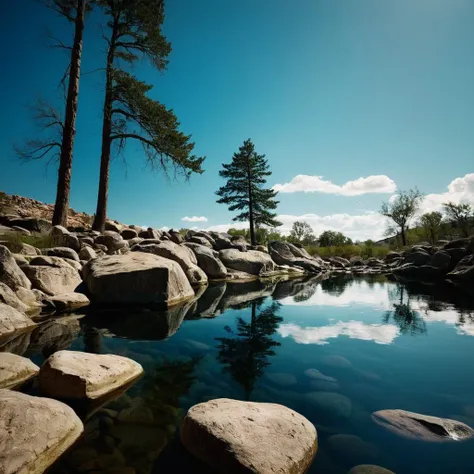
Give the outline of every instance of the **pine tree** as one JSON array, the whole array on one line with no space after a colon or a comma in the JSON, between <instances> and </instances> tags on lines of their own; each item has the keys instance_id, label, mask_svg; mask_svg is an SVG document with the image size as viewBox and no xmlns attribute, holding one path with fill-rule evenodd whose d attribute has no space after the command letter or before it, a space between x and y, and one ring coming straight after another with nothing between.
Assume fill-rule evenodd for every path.
<instances>
[{"instance_id":1,"label":"pine tree","mask_svg":"<svg viewBox=\"0 0 474 474\"><path fill-rule=\"evenodd\" d=\"M223 169L218 173L221 177L227 179L227 183L215 193L221 198L216 202L227 204L230 211L242 211L232 219L236 221L248 221L250 226L250 237L252 245L256 245L255 228L262 226L277 227L282 224L276 220L276 213L270 212L277 207L278 203L275 199L277 193L271 189L264 188L267 177L271 175L265 155L256 154L254 143L248 138L233 156L232 162L228 164L223 164Z\"/></svg>"},{"instance_id":2,"label":"pine tree","mask_svg":"<svg viewBox=\"0 0 474 474\"><path fill-rule=\"evenodd\" d=\"M142 143L147 162L153 170L160 169L167 173L171 164L175 174L182 174L188 179L193 172L203 173L201 166L204 159L191 154L195 144L190 141L191 135L186 135L179 131L179 122L173 111L162 104L148 97L147 93L151 90L152 86L140 81L124 68L143 58L150 60L153 66L161 72L166 68L168 55L171 49L170 45L162 34L161 28L164 18L164 0L97 0L109 20L107 25L110 31L107 43L106 81L103 116L101 162L97 208L93 228L100 231L104 229L107 212L108 190L112 145L116 144L119 152L124 150L126 142L131 139Z\"/></svg>"},{"instance_id":3,"label":"pine tree","mask_svg":"<svg viewBox=\"0 0 474 474\"><path fill-rule=\"evenodd\" d=\"M65 49L70 51L70 62L61 82L64 86L68 77L67 91L65 95L65 110L64 117L49 103L40 100L33 108L37 122L45 130L49 131L49 136L42 139L29 140L24 147L16 147L17 154L24 160L34 160L43 158L49 154L53 158L59 158L57 193L52 221L53 225L67 226L72 168L73 150L76 130L75 126L77 112L84 26L85 12L90 9L86 0L44 0L44 4L61 15L74 25L73 46L66 46L61 40L50 36L54 43L52 47Z\"/></svg>"}]
</instances>

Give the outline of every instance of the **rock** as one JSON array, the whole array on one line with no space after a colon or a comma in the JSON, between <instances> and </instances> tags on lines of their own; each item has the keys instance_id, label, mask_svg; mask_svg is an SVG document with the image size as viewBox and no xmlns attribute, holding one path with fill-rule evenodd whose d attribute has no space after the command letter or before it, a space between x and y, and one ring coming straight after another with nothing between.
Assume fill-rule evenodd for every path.
<instances>
[{"instance_id":1,"label":"rock","mask_svg":"<svg viewBox=\"0 0 474 474\"><path fill-rule=\"evenodd\" d=\"M44 266L30 265L24 267L25 273L31 282L33 287L49 295L57 295L74 292L76 289L82 282L79 272L71 267L66 266L62 267Z\"/></svg>"},{"instance_id":2,"label":"rock","mask_svg":"<svg viewBox=\"0 0 474 474\"><path fill-rule=\"evenodd\" d=\"M396 474L391 471L382 467L375 465L370 465L367 464L363 465L359 465L352 468L348 473L349 474Z\"/></svg>"},{"instance_id":3,"label":"rock","mask_svg":"<svg viewBox=\"0 0 474 474\"><path fill-rule=\"evenodd\" d=\"M105 231L104 234L100 235L95 238L95 244L104 245L107 247L107 250L110 254L117 251L121 249L127 245L126 241L124 241L121 235L115 232L111 231Z\"/></svg>"},{"instance_id":4,"label":"rock","mask_svg":"<svg viewBox=\"0 0 474 474\"><path fill-rule=\"evenodd\" d=\"M444 278L445 273L442 269L427 265L416 266L412 264L405 264L401 266L393 269L393 273L397 276L407 280L431 282L430 281Z\"/></svg>"},{"instance_id":5,"label":"rock","mask_svg":"<svg viewBox=\"0 0 474 474\"><path fill-rule=\"evenodd\" d=\"M333 383L337 383L337 379L333 377L327 376L323 374L318 370L316 369L311 368L304 371L305 375L313 380L322 381Z\"/></svg>"},{"instance_id":6,"label":"rock","mask_svg":"<svg viewBox=\"0 0 474 474\"><path fill-rule=\"evenodd\" d=\"M79 240L76 236L71 234L67 229L61 226L57 225L51 229L50 234L52 240L55 246L62 246L66 247L71 248L77 252L80 252L81 244Z\"/></svg>"},{"instance_id":7,"label":"rock","mask_svg":"<svg viewBox=\"0 0 474 474\"><path fill-rule=\"evenodd\" d=\"M19 386L37 375L40 368L28 359L15 354L4 352L0 352L0 389L11 389Z\"/></svg>"},{"instance_id":8,"label":"rock","mask_svg":"<svg viewBox=\"0 0 474 474\"><path fill-rule=\"evenodd\" d=\"M215 249L219 251L220 250L228 249L232 247L232 244L229 238L224 237L220 235L216 235L214 236L215 244Z\"/></svg>"},{"instance_id":9,"label":"rock","mask_svg":"<svg viewBox=\"0 0 474 474\"><path fill-rule=\"evenodd\" d=\"M350 418L352 411L352 401L347 397L335 392L309 392L305 394L306 400L316 407L322 412L341 418Z\"/></svg>"},{"instance_id":10,"label":"rock","mask_svg":"<svg viewBox=\"0 0 474 474\"><path fill-rule=\"evenodd\" d=\"M294 266L300 267L311 273L320 273L324 265L321 259L301 257L301 249L298 249L290 244L285 242L273 241L268 244L270 256L276 264Z\"/></svg>"},{"instance_id":11,"label":"rock","mask_svg":"<svg viewBox=\"0 0 474 474\"><path fill-rule=\"evenodd\" d=\"M451 255L446 251L442 250L435 253L431 258L428 263L428 265L436 268L446 272L450 269L451 265Z\"/></svg>"},{"instance_id":12,"label":"rock","mask_svg":"<svg viewBox=\"0 0 474 474\"><path fill-rule=\"evenodd\" d=\"M18 254L13 254L14 259L18 266L28 265L29 263L27 259L22 255Z\"/></svg>"},{"instance_id":13,"label":"rock","mask_svg":"<svg viewBox=\"0 0 474 474\"><path fill-rule=\"evenodd\" d=\"M24 235L31 235L31 233L30 231L19 226L12 226L12 230L14 230Z\"/></svg>"},{"instance_id":14,"label":"rock","mask_svg":"<svg viewBox=\"0 0 474 474\"><path fill-rule=\"evenodd\" d=\"M41 307L40 302L44 294L38 290L34 290L23 288L18 288L16 292L16 296L28 307L28 311L36 310Z\"/></svg>"},{"instance_id":15,"label":"rock","mask_svg":"<svg viewBox=\"0 0 474 474\"><path fill-rule=\"evenodd\" d=\"M468 248L470 243L470 238L460 238L462 239L458 239L451 241L444 245L443 250L447 250L455 248Z\"/></svg>"},{"instance_id":16,"label":"rock","mask_svg":"<svg viewBox=\"0 0 474 474\"><path fill-rule=\"evenodd\" d=\"M51 222L44 219L38 218L17 218L19 219L14 219L10 221L10 226L15 227L20 227L27 230L31 232L47 233L51 230L52 226Z\"/></svg>"},{"instance_id":17,"label":"rock","mask_svg":"<svg viewBox=\"0 0 474 474\"><path fill-rule=\"evenodd\" d=\"M73 409L58 401L45 398L36 397L9 390L0 390L0 472L7 474L42 473L51 465L79 438L83 431L83 425Z\"/></svg>"},{"instance_id":18,"label":"rock","mask_svg":"<svg viewBox=\"0 0 474 474\"><path fill-rule=\"evenodd\" d=\"M74 260L59 257L45 256L37 256L30 260L30 265L37 266L47 266L59 268L72 268L78 271L81 269L80 263Z\"/></svg>"},{"instance_id":19,"label":"rock","mask_svg":"<svg viewBox=\"0 0 474 474\"><path fill-rule=\"evenodd\" d=\"M138 237L138 232L134 229L128 228L126 228L121 231L121 235L124 240L130 240Z\"/></svg>"},{"instance_id":20,"label":"rock","mask_svg":"<svg viewBox=\"0 0 474 474\"><path fill-rule=\"evenodd\" d=\"M336 355L327 355L329 356L325 356L322 360L326 365L339 368L348 368L352 366L352 363L346 358L342 356Z\"/></svg>"},{"instance_id":21,"label":"rock","mask_svg":"<svg viewBox=\"0 0 474 474\"><path fill-rule=\"evenodd\" d=\"M40 369L39 378L41 390L51 396L64 399L95 399L107 394L137 379L143 372L141 365L130 359L121 356L113 355L91 354L73 351L58 351L48 358Z\"/></svg>"},{"instance_id":22,"label":"rock","mask_svg":"<svg viewBox=\"0 0 474 474\"><path fill-rule=\"evenodd\" d=\"M56 295L43 300L44 305L52 307L55 310L61 312L69 312L73 311L82 307L88 306L90 302L86 295L81 293L73 292L72 293L68 293Z\"/></svg>"},{"instance_id":23,"label":"rock","mask_svg":"<svg viewBox=\"0 0 474 474\"><path fill-rule=\"evenodd\" d=\"M94 249L88 246L83 246L79 254L80 261L81 260L88 261L98 257Z\"/></svg>"},{"instance_id":24,"label":"rock","mask_svg":"<svg viewBox=\"0 0 474 474\"><path fill-rule=\"evenodd\" d=\"M1 244L8 248L11 252L18 255L31 256L38 255L38 249L31 245L25 243L13 241L2 241Z\"/></svg>"},{"instance_id":25,"label":"rock","mask_svg":"<svg viewBox=\"0 0 474 474\"><path fill-rule=\"evenodd\" d=\"M250 250L245 253L235 249L227 249L219 251L219 256L223 264L228 268L248 273L254 275L260 275L264 273L275 271L276 267L275 263L272 260L269 255L254 250Z\"/></svg>"},{"instance_id":26,"label":"rock","mask_svg":"<svg viewBox=\"0 0 474 474\"><path fill-rule=\"evenodd\" d=\"M12 307L5 305L7 304L0 303L0 338L4 338L9 337L18 332L26 331L35 327L36 325L32 320Z\"/></svg>"},{"instance_id":27,"label":"rock","mask_svg":"<svg viewBox=\"0 0 474 474\"><path fill-rule=\"evenodd\" d=\"M197 244L210 248L212 248L212 244L209 241L209 240L203 237L193 235L193 236L186 240L189 242Z\"/></svg>"},{"instance_id":28,"label":"rock","mask_svg":"<svg viewBox=\"0 0 474 474\"><path fill-rule=\"evenodd\" d=\"M245 402L227 399L218 399L193 406L188 412L182 423L180 435L183 445L195 456L208 464L219 472L228 474L237 473L304 473L311 464L317 449L317 433L313 425L303 416L284 406L270 403Z\"/></svg>"},{"instance_id":29,"label":"rock","mask_svg":"<svg viewBox=\"0 0 474 474\"><path fill-rule=\"evenodd\" d=\"M136 245L132 250L137 251L150 253L177 262L181 267L186 275L191 285L197 285L206 284L208 279L205 273L197 265L197 260L195 254L187 246L178 245L171 241L162 241L158 244L144 245Z\"/></svg>"},{"instance_id":30,"label":"rock","mask_svg":"<svg viewBox=\"0 0 474 474\"><path fill-rule=\"evenodd\" d=\"M4 246L0 244L0 281L10 287L14 292L20 287L31 289L31 284L16 262L10 251Z\"/></svg>"},{"instance_id":31,"label":"rock","mask_svg":"<svg viewBox=\"0 0 474 474\"><path fill-rule=\"evenodd\" d=\"M464 265L461 260L454 270L447 274L447 278L465 283L470 283L474 282L474 264L469 266Z\"/></svg>"},{"instance_id":32,"label":"rock","mask_svg":"<svg viewBox=\"0 0 474 474\"><path fill-rule=\"evenodd\" d=\"M203 231L196 231L193 236L194 237L204 238L205 239L210 243L212 248L215 247L215 241L213 237L208 233Z\"/></svg>"},{"instance_id":33,"label":"rock","mask_svg":"<svg viewBox=\"0 0 474 474\"><path fill-rule=\"evenodd\" d=\"M405 263L410 263L416 266L427 265L431 257L430 258L430 254L422 250L411 251L405 258Z\"/></svg>"},{"instance_id":34,"label":"rock","mask_svg":"<svg viewBox=\"0 0 474 474\"><path fill-rule=\"evenodd\" d=\"M77 262L80 260L79 256L77 252L71 248L65 247L56 247L48 249L47 249L45 254L49 256L54 256L73 260Z\"/></svg>"},{"instance_id":35,"label":"rock","mask_svg":"<svg viewBox=\"0 0 474 474\"><path fill-rule=\"evenodd\" d=\"M181 267L176 262L151 254L139 252L132 252L125 255L107 256L89 261L83 268L84 280L94 300L99 303L118 304L122 303L139 304L159 303L167 305L172 305L195 295Z\"/></svg>"},{"instance_id":36,"label":"rock","mask_svg":"<svg viewBox=\"0 0 474 474\"><path fill-rule=\"evenodd\" d=\"M180 244L184 242L184 238L182 236L179 232L172 229L169 232L171 238L171 242L172 241L177 244Z\"/></svg>"},{"instance_id":37,"label":"rock","mask_svg":"<svg viewBox=\"0 0 474 474\"><path fill-rule=\"evenodd\" d=\"M384 410L378 411L372 414L372 419L378 424L398 435L407 438L431 442L458 441L468 439L474 436L474 429L459 421L420 414L403 410L396 409L392 410Z\"/></svg>"},{"instance_id":38,"label":"rock","mask_svg":"<svg viewBox=\"0 0 474 474\"><path fill-rule=\"evenodd\" d=\"M283 387L288 387L296 384L297 383L297 379L296 378L293 374L287 373L267 373L266 378L275 385L277 385Z\"/></svg>"},{"instance_id":39,"label":"rock","mask_svg":"<svg viewBox=\"0 0 474 474\"><path fill-rule=\"evenodd\" d=\"M385 259L387 262L391 262L400 258L402 258L402 257L401 253L392 251L391 251L386 255Z\"/></svg>"},{"instance_id":40,"label":"rock","mask_svg":"<svg viewBox=\"0 0 474 474\"><path fill-rule=\"evenodd\" d=\"M28 310L28 306L20 300L10 287L5 284L0 282L0 303L2 303L12 307L20 312L25 312Z\"/></svg>"},{"instance_id":41,"label":"rock","mask_svg":"<svg viewBox=\"0 0 474 474\"><path fill-rule=\"evenodd\" d=\"M457 265L467 254L467 250L463 248L454 248L445 250L450 256L451 258L451 266L453 267Z\"/></svg>"},{"instance_id":42,"label":"rock","mask_svg":"<svg viewBox=\"0 0 474 474\"><path fill-rule=\"evenodd\" d=\"M117 233L121 233L121 232L124 227L124 226L116 222L108 220L106 220L105 223L104 229L107 231L112 231Z\"/></svg>"},{"instance_id":43,"label":"rock","mask_svg":"<svg viewBox=\"0 0 474 474\"><path fill-rule=\"evenodd\" d=\"M220 261L218 252L215 251L205 246L197 244L191 242L187 242L183 245L185 245L191 249L194 253L196 257L199 266L206 274L210 279L222 279L226 278L227 274L227 270L224 264Z\"/></svg>"},{"instance_id":44,"label":"rock","mask_svg":"<svg viewBox=\"0 0 474 474\"><path fill-rule=\"evenodd\" d=\"M153 239L160 240L162 236L162 232L156 229L150 228L146 229L148 230L143 230L139 232L138 236L145 239Z\"/></svg>"},{"instance_id":45,"label":"rock","mask_svg":"<svg viewBox=\"0 0 474 474\"><path fill-rule=\"evenodd\" d=\"M376 447L364 441L358 436L346 434L337 434L329 437L327 441L327 446L336 458L343 460L350 465L372 459L376 457L377 453Z\"/></svg>"}]
</instances>

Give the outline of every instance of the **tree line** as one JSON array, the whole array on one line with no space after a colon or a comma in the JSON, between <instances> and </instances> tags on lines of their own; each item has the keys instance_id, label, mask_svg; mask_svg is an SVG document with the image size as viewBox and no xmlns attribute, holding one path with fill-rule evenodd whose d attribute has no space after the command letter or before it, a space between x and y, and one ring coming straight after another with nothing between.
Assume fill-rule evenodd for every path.
<instances>
[{"instance_id":1,"label":"tree line","mask_svg":"<svg viewBox=\"0 0 474 474\"><path fill-rule=\"evenodd\" d=\"M194 144L189 136L179 130L180 124L174 112L158 101L151 99L148 95L153 86L141 81L131 72L132 66L140 60L147 59L157 71L165 71L171 46L162 33L162 26L164 19L164 0L42 0L43 4L70 23L72 46L52 36L53 46L69 51L69 62L61 83L64 89L64 114L45 101L38 101L34 108L35 118L42 127L44 132L41 137L29 140L21 147L15 147L21 159L34 160L46 157L59 159L57 191L52 223L56 225L67 226L76 125L83 46L83 35L89 13L94 9L100 10L103 18L103 38L107 52L104 65L105 79L103 106L100 171L96 211L93 226L94 230L103 231L107 214L108 192L111 155L122 153L127 142L133 140L141 143L147 164L154 170L158 169L167 173L171 167L174 173L189 178L192 173L203 173L202 165L204 158L193 155Z\"/></svg>"}]
</instances>

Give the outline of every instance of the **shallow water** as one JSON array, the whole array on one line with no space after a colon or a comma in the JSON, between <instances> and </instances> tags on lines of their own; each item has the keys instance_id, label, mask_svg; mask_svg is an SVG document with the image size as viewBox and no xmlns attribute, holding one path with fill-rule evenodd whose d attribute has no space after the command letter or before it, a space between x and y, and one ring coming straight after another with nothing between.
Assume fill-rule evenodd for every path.
<instances>
[{"instance_id":1,"label":"shallow water","mask_svg":"<svg viewBox=\"0 0 474 474\"><path fill-rule=\"evenodd\" d=\"M221 397L280 403L300 412L316 425L319 437L319 450L310 472L343 474L356 464L377 464L400 474L466 474L474 472L474 441L433 443L402 438L375 423L370 416L374 411L395 408L462 421L474 428L474 303L470 297L445 288L408 287L381 277L359 278L342 276L324 280L292 281L269 285L258 282L211 286L198 300L165 313L148 310L113 310L93 312L81 319L65 318L33 333L26 353L38 364L56 350L65 348L101 353L113 353L130 357L143 365L146 375L128 391L89 416L84 439L54 468L52 472L89 472L126 464L141 473L212 472L187 455L179 443L177 426L183 414L195 403ZM28 342L18 343L16 351L22 353Z\"/></svg>"}]
</instances>

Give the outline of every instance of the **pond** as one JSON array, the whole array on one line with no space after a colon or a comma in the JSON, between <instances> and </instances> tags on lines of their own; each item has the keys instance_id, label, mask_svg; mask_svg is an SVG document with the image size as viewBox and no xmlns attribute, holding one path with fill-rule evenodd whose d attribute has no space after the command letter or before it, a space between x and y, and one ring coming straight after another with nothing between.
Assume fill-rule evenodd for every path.
<instances>
[{"instance_id":1,"label":"pond","mask_svg":"<svg viewBox=\"0 0 474 474\"><path fill-rule=\"evenodd\" d=\"M88 415L84 439L51 470L64 473L98 471L133 473L131 469L113 469L125 465L140 473L211 472L208 468L191 458L179 443L179 422L186 410L194 404L214 398L225 397L246 400L281 403L303 414L318 428L319 448L310 473L343 474L357 464L377 464L400 474L472 474L474 463L474 441L434 443L400 437L374 422L370 414L378 410L399 409L458 420L474 427L474 300L450 288L408 286L381 276L358 278L343 275L324 280L219 284L210 286L197 302L185 304L166 313L149 310L111 310L91 312L82 318L70 317L62 318L32 335L26 354L39 364L51 353L61 348L128 356L143 365L146 375L126 392Z\"/></svg>"}]
</instances>

